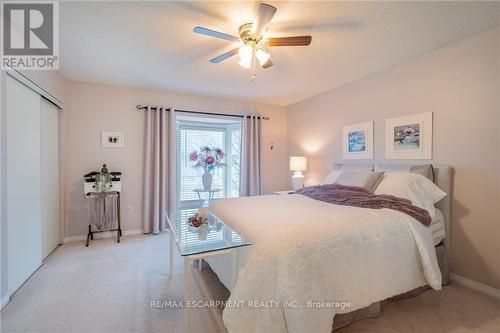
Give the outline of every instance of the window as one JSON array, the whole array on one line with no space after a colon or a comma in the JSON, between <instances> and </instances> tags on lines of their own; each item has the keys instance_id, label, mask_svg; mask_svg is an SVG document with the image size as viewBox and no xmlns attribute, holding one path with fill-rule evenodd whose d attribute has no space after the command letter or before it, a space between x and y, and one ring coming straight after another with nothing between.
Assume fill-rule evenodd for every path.
<instances>
[{"instance_id":1,"label":"window","mask_svg":"<svg viewBox=\"0 0 500 333\"><path fill-rule=\"evenodd\" d=\"M225 154L224 162L226 165L216 169L213 173L213 181L212 188L222 189L221 191L214 194L214 199L239 196L240 190L241 137L241 131L242 123L240 118L231 119L191 117L177 116L177 176L178 206L181 210L198 208L201 204L197 194L192 189L203 189L202 180L203 169L193 169L193 163L189 159L189 154L195 150L199 152L201 147L205 146L221 148Z\"/></svg>"}]
</instances>

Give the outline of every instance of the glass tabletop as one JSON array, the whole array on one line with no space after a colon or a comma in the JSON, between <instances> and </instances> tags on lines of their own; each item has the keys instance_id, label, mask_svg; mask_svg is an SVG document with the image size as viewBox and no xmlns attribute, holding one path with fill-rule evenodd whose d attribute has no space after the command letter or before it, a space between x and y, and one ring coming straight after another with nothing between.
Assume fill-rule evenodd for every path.
<instances>
[{"instance_id":1,"label":"glass tabletop","mask_svg":"<svg viewBox=\"0 0 500 333\"><path fill-rule=\"evenodd\" d=\"M214 188L216 189L207 189L209 190L201 189L194 189L191 191L196 192L205 192L212 193L219 192L222 190L218 188Z\"/></svg>"},{"instance_id":2,"label":"glass tabletop","mask_svg":"<svg viewBox=\"0 0 500 333\"><path fill-rule=\"evenodd\" d=\"M181 256L185 256L205 253L234 248L252 245L249 241L240 234L229 227L220 219L210 212L207 217L208 223L204 224L199 227L193 227L187 224L187 215L180 213L167 213L165 210L164 215L172 234Z\"/></svg>"}]
</instances>

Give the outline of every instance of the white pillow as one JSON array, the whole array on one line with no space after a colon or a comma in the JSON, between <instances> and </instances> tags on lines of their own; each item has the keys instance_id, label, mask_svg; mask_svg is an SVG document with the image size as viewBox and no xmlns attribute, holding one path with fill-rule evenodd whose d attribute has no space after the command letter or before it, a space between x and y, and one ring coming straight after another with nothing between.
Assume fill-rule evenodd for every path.
<instances>
[{"instance_id":1,"label":"white pillow","mask_svg":"<svg viewBox=\"0 0 500 333\"><path fill-rule=\"evenodd\" d=\"M331 184L335 183L337 179L342 172L344 170L332 170L327 176L321 183L321 185Z\"/></svg>"},{"instance_id":2,"label":"white pillow","mask_svg":"<svg viewBox=\"0 0 500 333\"><path fill-rule=\"evenodd\" d=\"M342 185L349 186L360 187L372 193L382 178L385 172L380 172L357 170L343 170L341 174L336 178L335 183Z\"/></svg>"},{"instance_id":3,"label":"white pillow","mask_svg":"<svg viewBox=\"0 0 500 333\"><path fill-rule=\"evenodd\" d=\"M331 184L335 183L342 171L349 170L360 170L373 171L373 165L357 164L345 164L335 163L333 167L333 169L327 176L320 184L321 185Z\"/></svg>"},{"instance_id":4,"label":"white pillow","mask_svg":"<svg viewBox=\"0 0 500 333\"><path fill-rule=\"evenodd\" d=\"M376 194L387 194L410 200L413 205L427 210L432 218L434 218L436 214L434 205L447 195L444 192L430 180L420 174L408 173L389 173L384 176L377 187L374 192Z\"/></svg>"}]
</instances>

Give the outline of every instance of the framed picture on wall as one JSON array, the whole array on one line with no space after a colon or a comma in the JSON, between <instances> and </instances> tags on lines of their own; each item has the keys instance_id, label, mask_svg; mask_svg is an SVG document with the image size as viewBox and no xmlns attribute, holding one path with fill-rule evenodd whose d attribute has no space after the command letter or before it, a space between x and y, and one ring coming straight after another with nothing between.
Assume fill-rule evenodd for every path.
<instances>
[{"instance_id":1,"label":"framed picture on wall","mask_svg":"<svg viewBox=\"0 0 500 333\"><path fill-rule=\"evenodd\" d=\"M432 134L433 116L432 112L428 112L395 118L387 119L385 131L385 151L387 159L432 159Z\"/></svg>"},{"instance_id":2,"label":"framed picture on wall","mask_svg":"<svg viewBox=\"0 0 500 333\"><path fill-rule=\"evenodd\" d=\"M125 147L124 142L124 132L120 131L102 131L101 134L101 144L102 148L121 148Z\"/></svg>"},{"instance_id":3,"label":"framed picture on wall","mask_svg":"<svg viewBox=\"0 0 500 333\"><path fill-rule=\"evenodd\" d=\"M352 159L373 159L373 121L360 123L346 126L343 126L343 160Z\"/></svg>"}]
</instances>

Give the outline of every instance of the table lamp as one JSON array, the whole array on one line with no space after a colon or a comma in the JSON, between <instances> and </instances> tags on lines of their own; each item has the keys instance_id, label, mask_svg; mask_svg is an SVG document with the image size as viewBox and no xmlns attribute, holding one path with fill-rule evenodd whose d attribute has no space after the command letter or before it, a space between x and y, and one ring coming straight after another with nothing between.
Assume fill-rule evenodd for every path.
<instances>
[{"instance_id":1,"label":"table lamp","mask_svg":"<svg viewBox=\"0 0 500 333\"><path fill-rule=\"evenodd\" d=\"M292 177L293 191L297 190L303 187L304 187L304 176L302 172L302 171L306 171L307 167L307 160L305 156L290 156L289 164L289 168L291 171L295 171L294 175Z\"/></svg>"}]
</instances>

